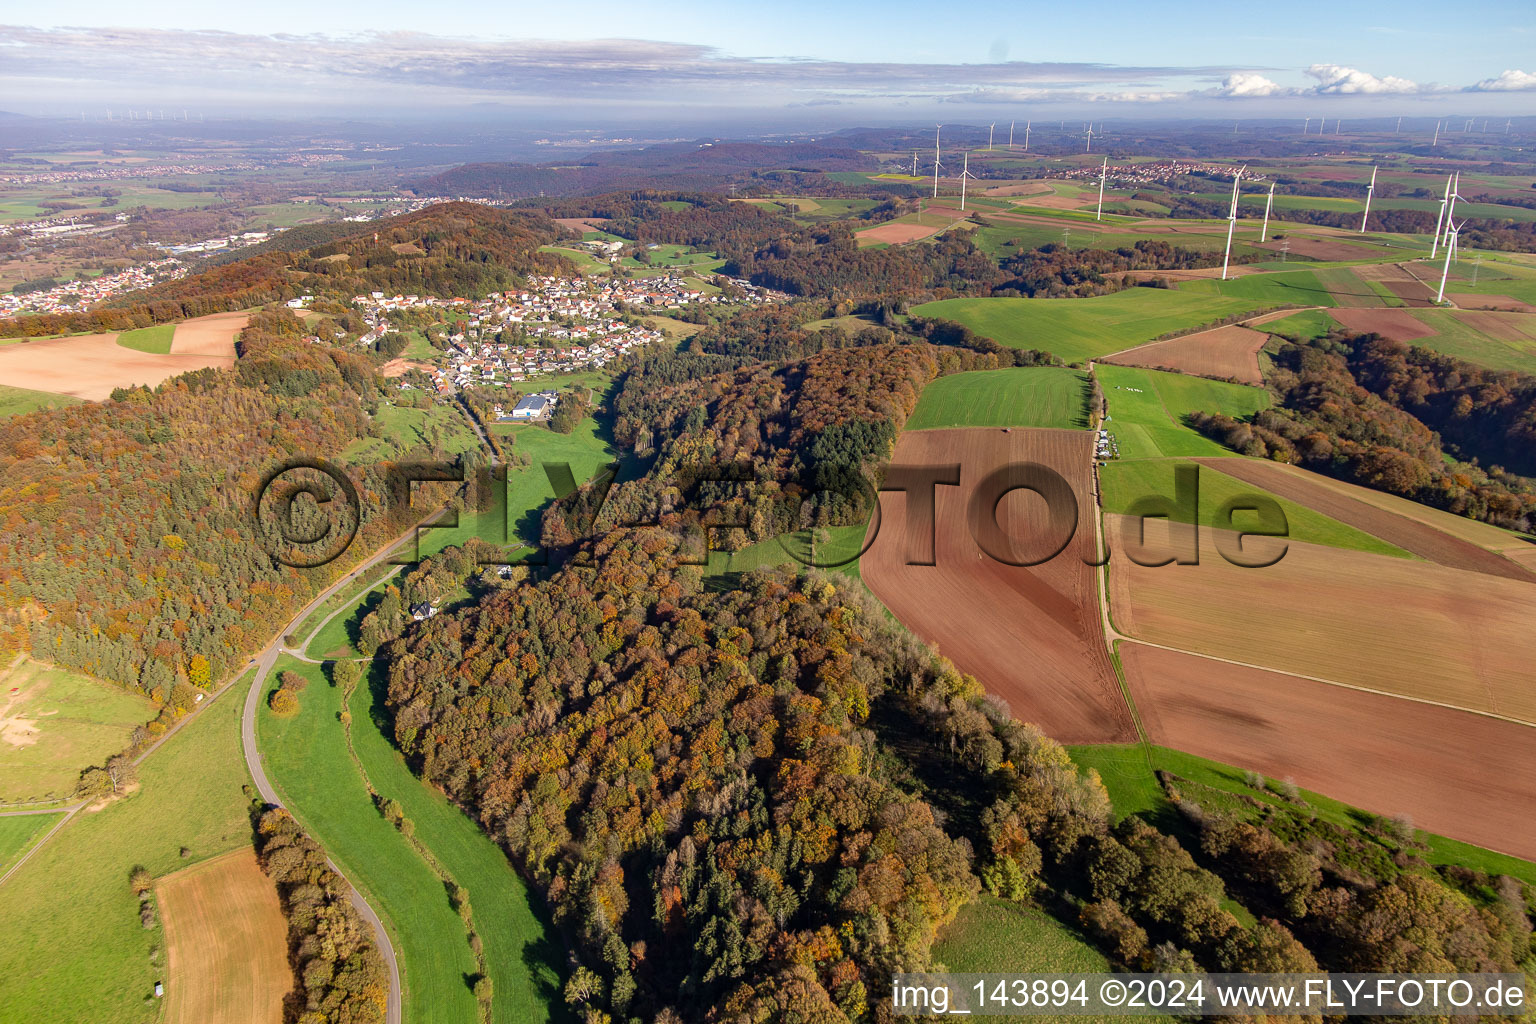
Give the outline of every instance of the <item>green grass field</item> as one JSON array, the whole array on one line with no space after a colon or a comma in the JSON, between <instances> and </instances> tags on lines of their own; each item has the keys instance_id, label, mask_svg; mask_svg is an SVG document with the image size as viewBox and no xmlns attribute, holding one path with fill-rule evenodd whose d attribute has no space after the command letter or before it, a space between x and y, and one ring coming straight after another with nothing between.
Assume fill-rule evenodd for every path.
<instances>
[{"instance_id":1,"label":"green grass field","mask_svg":"<svg viewBox=\"0 0 1536 1024\"><path fill-rule=\"evenodd\" d=\"M1262 325L1266 332L1288 338L1294 341L1310 340L1322 337L1340 325L1329 314L1322 310L1304 310Z\"/></svg>"},{"instance_id":2,"label":"green grass field","mask_svg":"<svg viewBox=\"0 0 1536 1024\"><path fill-rule=\"evenodd\" d=\"M735 551L711 550L705 575L711 577L725 577L758 569L783 567L798 568L822 567L858 577L858 556L863 548L868 526L861 524L814 531L802 530L754 543Z\"/></svg>"},{"instance_id":3,"label":"green grass field","mask_svg":"<svg viewBox=\"0 0 1536 1024\"><path fill-rule=\"evenodd\" d=\"M397 955L404 989L403 1019L406 1023L475 1021L477 1005L466 979L477 971L462 922L450 903L442 882L409 843L375 808L348 751L339 713L342 709L341 692L330 685L319 666L284 657L275 665L276 671L296 671L311 681L300 697L301 711L290 719L276 718L263 703L257 719L258 742L268 774L299 822L367 897L389 931ZM353 721L358 731L369 727L365 717ZM431 836L423 834L422 841L431 846Z\"/></svg>"},{"instance_id":4,"label":"green grass field","mask_svg":"<svg viewBox=\"0 0 1536 1024\"><path fill-rule=\"evenodd\" d=\"M457 406L444 403L436 403L424 409L384 404L379 406L373 422L380 435L356 440L341 453L343 458L356 463L379 461L400 457L410 453L440 448L452 454L476 448L480 442L473 429Z\"/></svg>"},{"instance_id":5,"label":"green grass field","mask_svg":"<svg viewBox=\"0 0 1536 1024\"><path fill-rule=\"evenodd\" d=\"M983 893L978 900L963 907L951 924L942 930L933 948L933 959L949 971L965 973L1035 972L1040 973L1109 973L1109 961L1077 931L1035 907L1019 905ZM1077 1015L1032 1015L1024 1016L988 1016L988 1020L1018 1022L1067 1024L1085 1019ZM1168 1024L1170 1017L1151 1017L1142 1019Z\"/></svg>"},{"instance_id":6,"label":"green grass field","mask_svg":"<svg viewBox=\"0 0 1536 1024\"><path fill-rule=\"evenodd\" d=\"M126 747L132 730L155 716L156 708L148 699L124 689L60 668L26 659L0 675L0 708L7 727L0 736L0 801L70 797L81 770L101 762Z\"/></svg>"},{"instance_id":7,"label":"green grass field","mask_svg":"<svg viewBox=\"0 0 1536 1024\"><path fill-rule=\"evenodd\" d=\"M1106 401L1108 417L1105 426L1116 438L1122 460L1164 457L1184 457L1231 454L1229 450L1185 425L1185 417L1194 412L1225 413L1236 418L1246 417L1271 404L1268 392L1260 388L1153 370L1102 364L1095 367Z\"/></svg>"},{"instance_id":8,"label":"green grass field","mask_svg":"<svg viewBox=\"0 0 1536 1024\"><path fill-rule=\"evenodd\" d=\"M1264 305L1253 300L1149 288L1134 288L1107 295L1080 299L974 298L942 300L915 306L912 314L954 320L1007 347L1042 349L1068 361L1081 361L1138 345L1175 330L1191 328Z\"/></svg>"},{"instance_id":9,"label":"green grass field","mask_svg":"<svg viewBox=\"0 0 1536 1024\"><path fill-rule=\"evenodd\" d=\"M154 326L120 333L117 338L117 345L143 352L157 354L170 354L175 327L174 323Z\"/></svg>"},{"instance_id":10,"label":"green grass field","mask_svg":"<svg viewBox=\"0 0 1536 1024\"><path fill-rule=\"evenodd\" d=\"M598 275L610 273L610 266L606 261L598 259L586 251L566 247L549 245L540 247L539 251L557 254L571 261L579 272L588 275Z\"/></svg>"},{"instance_id":11,"label":"green grass field","mask_svg":"<svg viewBox=\"0 0 1536 1024\"><path fill-rule=\"evenodd\" d=\"M1218 522L1220 509L1227 500L1256 494L1268 497L1278 503L1286 518L1288 540L1401 557L1412 557L1409 553L1387 542L1291 501L1284 499L1206 466L1198 466L1198 508L1196 517L1189 517L1187 509L1179 508L1173 520L1186 523L1197 517L1201 526L1225 529L1258 526L1258 517L1252 512L1237 512L1231 523ZM1110 462L1100 469L1104 511L1112 513L1129 513L1137 500L1145 496L1174 497L1174 467L1184 460L1143 459L1129 462Z\"/></svg>"},{"instance_id":12,"label":"green grass field","mask_svg":"<svg viewBox=\"0 0 1536 1024\"><path fill-rule=\"evenodd\" d=\"M1086 373L1059 367L1021 367L959 373L936 379L925 388L917 406L903 429L918 430L954 427L1001 427L1005 426L1083 428L1089 427L1087 407L1092 383Z\"/></svg>"},{"instance_id":13,"label":"green grass field","mask_svg":"<svg viewBox=\"0 0 1536 1024\"><path fill-rule=\"evenodd\" d=\"M1256 306L1278 306L1288 304L1304 306L1336 306L1337 301L1314 273L1308 270L1242 275L1224 281L1213 278L1202 278L1179 282L1178 291L1248 300Z\"/></svg>"},{"instance_id":14,"label":"green grass field","mask_svg":"<svg viewBox=\"0 0 1536 1024\"><path fill-rule=\"evenodd\" d=\"M1318 281L1336 297L1352 297L1350 305L1377 308L1385 308L1403 305L1402 301L1382 288L1371 287L1374 282L1366 282L1347 267L1331 267L1312 271ZM1335 301L1334 305L1342 304Z\"/></svg>"},{"instance_id":15,"label":"green grass field","mask_svg":"<svg viewBox=\"0 0 1536 1024\"><path fill-rule=\"evenodd\" d=\"M492 1021L498 1024L523 1024L565 1018L555 1010L564 1006L560 994L563 948L535 907L533 898L504 853L473 820L413 774L388 736L393 732L379 693L384 681L375 678L373 688L360 683L350 702L354 751L375 789L384 797L397 800L415 828L415 836L425 844L454 881L469 890L475 928L482 939L489 972L493 982Z\"/></svg>"},{"instance_id":16,"label":"green grass field","mask_svg":"<svg viewBox=\"0 0 1536 1024\"><path fill-rule=\"evenodd\" d=\"M57 408L69 405L80 404L82 400L74 397L8 386L0 385L0 418L8 418L12 416L21 415L43 409Z\"/></svg>"},{"instance_id":17,"label":"green grass field","mask_svg":"<svg viewBox=\"0 0 1536 1024\"><path fill-rule=\"evenodd\" d=\"M1073 746L1068 749L1077 765L1099 769L1119 818L1132 813L1156 814L1169 806L1153 770L1166 771L1203 786L1252 798L1281 808L1291 806L1269 789L1253 789L1246 784L1243 769L1163 747L1126 744L1094 746ZM1455 864L1494 874L1506 874L1536 885L1536 864L1430 833L1418 829L1414 837L1428 848L1425 859L1432 864ZM1301 796L1317 817L1346 828L1358 827L1369 814L1316 792L1301 790Z\"/></svg>"},{"instance_id":18,"label":"green grass field","mask_svg":"<svg viewBox=\"0 0 1536 1024\"><path fill-rule=\"evenodd\" d=\"M48 813L0 815L0 875L9 869L44 834L56 824L61 812Z\"/></svg>"},{"instance_id":19,"label":"green grass field","mask_svg":"<svg viewBox=\"0 0 1536 1024\"><path fill-rule=\"evenodd\" d=\"M1415 339L1410 344L1427 348L1495 370L1513 370L1536 375L1536 315L1516 313L1494 314L1509 332L1506 337L1496 337L1468 323L1461 311L1445 309L1413 309L1412 315L1437 333L1429 336Z\"/></svg>"},{"instance_id":20,"label":"green grass field","mask_svg":"<svg viewBox=\"0 0 1536 1024\"><path fill-rule=\"evenodd\" d=\"M9 1021L90 1021L94 1024L150 1024L161 1019L162 1005L151 996L154 982L167 977L162 929L144 930L128 877L141 864L157 877L252 843L248 801L241 788L249 782L241 754L238 722L245 687L237 683L140 765L140 790L94 813L79 813L0 888L0 919L5 920L6 938L0 945L0 1016Z\"/></svg>"},{"instance_id":21,"label":"green grass field","mask_svg":"<svg viewBox=\"0 0 1536 1024\"><path fill-rule=\"evenodd\" d=\"M306 657L320 660L335 658L355 658L364 656L357 648L358 632L363 617L375 608L389 585L400 586L403 581L399 574L374 584L358 593L350 594L342 609L327 621L305 648ZM309 634L302 633L301 640Z\"/></svg>"}]
</instances>

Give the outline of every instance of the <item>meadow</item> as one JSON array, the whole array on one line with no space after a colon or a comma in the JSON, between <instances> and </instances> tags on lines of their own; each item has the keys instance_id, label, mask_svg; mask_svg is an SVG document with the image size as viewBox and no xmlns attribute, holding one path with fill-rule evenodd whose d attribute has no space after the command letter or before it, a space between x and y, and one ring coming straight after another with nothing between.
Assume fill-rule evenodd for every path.
<instances>
[{"instance_id":1,"label":"meadow","mask_svg":"<svg viewBox=\"0 0 1536 1024\"><path fill-rule=\"evenodd\" d=\"M1186 508L1176 507L1173 521L1187 523L1196 518L1201 526L1223 529L1257 526L1257 516L1250 512L1237 512L1229 524L1218 514L1226 501L1257 494L1277 502L1286 517L1287 537L1292 540L1409 558L1409 553L1388 542L1294 502L1227 475L1203 463L1198 467L1198 509L1193 517ZM1130 462L1111 462L1101 466L1100 475L1104 511L1128 514L1139 499L1149 496L1174 497L1174 470L1183 460L1142 459Z\"/></svg>"},{"instance_id":2,"label":"meadow","mask_svg":"<svg viewBox=\"0 0 1536 1024\"><path fill-rule=\"evenodd\" d=\"M38 813L34 814L0 814L0 875L2 875L31 848L36 841L57 823L61 813Z\"/></svg>"},{"instance_id":3,"label":"meadow","mask_svg":"<svg viewBox=\"0 0 1536 1024\"><path fill-rule=\"evenodd\" d=\"M1183 457L1231 454L1229 450L1193 430L1184 420L1192 412L1224 413L1238 419L1248 416L1270 405L1270 393L1260 388L1147 369L1101 364L1095 368L1106 401L1107 417L1104 425L1117 440L1121 460L1163 457Z\"/></svg>"},{"instance_id":4,"label":"meadow","mask_svg":"<svg viewBox=\"0 0 1536 1024\"><path fill-rule=\"evenodd\" d=\"M915 315L953 320L1007 347L1041 349L1070 362L1082 361L1141 344L1172 331L1196 327L1264 305L1253 300L1162 289L1134 288L1107 295L1080 299L978 298L948 299L919 305L910 310Z\"/></svg>"},{"instance_id":5,"label":"meadow","mask_svg":"<svg viewBox=\"0 0 1536 1024\"><path fill-rule=\"evenodd\" d=\"M176 328L175 324L162 324L154 326L120 333L117 338L117 344L138 351L157 354L170 354L173 337Z\"/></svg>"},{"instance_id":6,"label":"meadow","mask_svg":"<svg viewBox=\"0 0 1536 1024\"><path fill-rule=\"evenodd\" d=\"M13 801L70 797L81 770L104 761L127 746L131 731L154 717L156 708L148 699L118 687L61 668L22 658L0 677L0 800Z\"/></svg>"},{"instance_id":7,"label":"meadow","mask_svg":"<svg viewBox=\"0 0 1536 1024\"><path fill-rule=\"evenodd\" d=\"M128 880L134 868L141 865L158 877L251 843L250 803L241 788L249 784L238 737L243 685L235 683L230 692L200 709L195 718L140 765L140 790L95 812L80 812L0 888L0 917L6 921L6 941L0 944L0 1006L7 1021L91 1021L97 1024L152 1024L161 1014L151 986L166 975L161 929L144 930Z\"/></svg>"},{"instance_id":8,"label":"meadow","mask_svg":"<svg viewBox=\"0 0 1536 1024\"><path fill-rule=\"evenodd\" d=\"M364 656L357 646L361 621L381 601L388 585L400 586L402 580L397 576L392 576L364 589L350 598L335 615L327 620L324 625L307 644L304 651L306 657L319 660L338 658L358 658ZM300 639L307 637L308 633L300 633Z\"/></svg>"},{"instance_id":9,"label":"meadow","mask_svg":"<svg viewBox=\"0 0 1536 1024\"><path fill-rule=\"evenodd\" d=\"M292 813L313 839L320 843L350 881L363 893L385 924L399 960L403 992L403 1021L407 1023L476 1020L476 1001L466 981L478 971L463 922L452 907L442 881L404 837L376 808L348 751L340 691L329 683L319 666L283 656L273 672L296 671L310 682L300 696L301 711L288 720L274 716L263 701L257 717L257 738L267 772ZM353 721L356 731L371 727L366 714ZM423 829L422 840L430 846L432 839ZM277 686L271 678L268 693Z\"/></svg>"},{"instance_id":10,"label":"meadow","mask_svg":"<svg viewBox=\"0 0 1536 1024\"><path fill-rule=\"evenodd\" d=\"M1435 333L1414 340L1410 343L1496 370L1512 370L1536 375L1536 315L1513 313L1486 313L1439 309L1414 309L1411 315ZM1496 334L1479 326L1491 327Z\"/></svg>"},{"instance_id":11,"label":"meadow","mask_svg":"<svg viewBox=\"0 0 1536 1024\"><path fill-rule=\"evenodd\" d=\"M1087 428L1091 381L1086 373L1061 367L1030 367L965 372L935 379L923 391L918 404L903 429L916 430L952 427L1040 427Z\"/></svg>"},{"instance_id":12,"label":"meadow","mask_svg":"<svg viewBox=\"0 0 1536 1024\"><path fill-rule=\"evenodd\" d=\"M355 463L384 461L424 449L442 448L451 455L477 448L481 442L457 405L435 402L425 409L381 403L374 414L373 424L378 436L361 438L351 444L341 453L343 458Z\"/></svg>"},{"instance_id":13,"label":"meadow","mask_svg":"<svg viewBox=\"0 0 1536 1024\"><path fill-rule=\"evenodd\" d=\"M80 403L81 399L69 396L8 386L0 384L0 419L21 415L43 409L57 408Z\"/></svg>"},{"instance_id":14,"label":"meadow","mask_svg":"<svg viewBox=\"0 0 1536 1024\"><path fill-rule=\"evenodd\" d=\"M1338 303L1316 274L1308 270L1294 270L1285 272L1241 275L1224 281L1217 278L1203 278L1178 282L1177 288L1181 292L1219 296L1246 300L1258 306L1278 306L1290 304L1301 306L1334 306Z\"/></svg>"}]
</instances>

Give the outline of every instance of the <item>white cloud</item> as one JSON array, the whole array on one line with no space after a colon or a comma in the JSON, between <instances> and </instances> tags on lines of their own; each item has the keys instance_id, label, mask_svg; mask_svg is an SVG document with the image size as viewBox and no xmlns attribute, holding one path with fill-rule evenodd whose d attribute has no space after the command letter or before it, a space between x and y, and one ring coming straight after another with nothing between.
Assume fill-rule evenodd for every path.
<instances>
[{"instance_id":1,"label":"white cloud","mask_svg":"<svg viewBox=\"0 0 1536 1024\"><path fill-rule=\"evenodd\" d=\"M1227 76L1219 87L1212 91L1213 95L1228 97L1266 97L1285 94L1294 91L1281 86L1260 74L1245 72L1239 72Z\"/></svg>"},{"instance_id":2,"label":"white cloud","mask_svg":"<svg viewBox=\"0 0 1536 1024\"><path fill-rule=\"evenodd\" d=\"M1536 73L1531 73L1521 70L1512 69L1503 71L1497 78L1484 79L1469 87L1469 91L1480 91L1495 92L1536 90Z\"/></svg>"},{"instance_id":3,"label":"white cloud","mask_svg":"<svg viewBox=\"0 0 1536 1024\"><path fill-rule=\"evenodd\" d=\"M1361 70L1334 64L1313 64L1305 70L1305 74L1318 80L1319 84L1313 89L1316 93L1326 95L1378 94L1408 94L1426 91L1422 86L1408 79L1392 76L1379 77Z\"/></svg>"}]
</instances>

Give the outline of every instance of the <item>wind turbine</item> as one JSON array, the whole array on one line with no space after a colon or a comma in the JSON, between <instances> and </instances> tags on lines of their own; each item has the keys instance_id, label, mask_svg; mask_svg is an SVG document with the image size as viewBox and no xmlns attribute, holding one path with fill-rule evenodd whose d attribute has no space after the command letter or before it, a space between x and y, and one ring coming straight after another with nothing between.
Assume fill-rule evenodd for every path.
<instances>
[{"instance_id":1,"label":"wind turbine","mask_svg":"<svg viewBox=\"0 0 1536 1024\"><path fill-rule=\"evenodd\" d=\"M1010 121L1008 141L1008 148L1011 152L1014 147L1013 141L1014 125L1015 121Z\"/></svg>"},{"instance_id":2,"label":"wind turbine","mask_svg":"<svg viewBox=\"0 0 1536 1024\"><path fill-rule=\"evenodd\" d=\"M993 139L995 128L995 122L989 125L989 134L988 151L991 151L993 147Z\"/></svg>"},{"instance_id":3,"label":"wind turbine","mask_svg":"<svg viewBox=\"0 0 1536 1024\"><path fill-rule=\"evenodd\" d=\"M1303 135L1308 134L1308 130L1310 122L1310 117L1306 117L1304 121Z\"/></svg>"},{"instance_id":4,"label":"wind turbine","mask_svg":"<svg viewBox=\"0 0 1536 1024\"><path fill-rule=\"evenodd\" d=\"M1449 266L1458 246L1459 226L1455 224L1453 217L1455 201L1459 197L1454 187L1450 194L1446 220L1447 243L1441 283L1437 297L1437 304L1443 302L1446 282L1448 277Z\"/></svg>"},{"instance_id":5,"label":"wind turbine","mask_svg":"<svg viewBox=\"0 0 1536 1024\"><path fill-rule=\"evenodd\" d=\"M939 131L942 127L941 123L940 125L936 125L935 138L935 157L933 187L933 198L937 198L940 165L939 136Z\"/></svg>"},{"instance_id":6,"label":"wind turbine","mask_svg":"<svg viewBox=\"0 0 1536 1024\"><path fill-rule=\"evenodd\" d=\"M1235 174L1234 179L1229 217L1229 228L1221 280L1227 280L1228 267L1230 252L1237 216L1239 192L1239 186L1241 175L1246 171L1246 164Z\"/></svg>"},{"instance_id":7,"label":"wind turbine","mask_svg":"<svg viewBox=\"0 0 1536 1024\"><path fill-rule=\"evenodd\" d=\"M1032 121L1027 121L1024 147L1024 151L1028 153L1029 147L1029 139Z\"/></svg>"},{"instance_id":8,"label":"wind turbine","mask_svg":"<svg viewBox=\"0 0 1536 1024\"><path fill-rule=\"evenodd\" d=\"M1451 219L1456 201L1459 197L1459 171L1456 171L1453 176L1448 206L1447 205L1446 229L1441 244L1450 244L1451 238Z\"/></svg>"},{"instance_id":9,"label":"wind turbine","mask_svg":"<svg viewBox=\"0 0 1536 1024\"><path fill-rule=\"evenodd\" d=\"M966 198L966 180L973 177L968 173L968 150L964 155L961 179L961 201L960 210L964 213Z\"/></svg>"},{"instance_id":10,"label":"wind turbine","mask_svg":"<svg viewBox=\"0 0 1536 1024\"><path fill-rule=\"evenodd\" d=\"M1102 204L1105 186L1105 181L1107 173L1107 156L1106 156L1101 167L1101 175L1098 202L1096 214L1096 221L1101 220L1102 212Z\"/></svg>"},{"instance_id":11,"label":"wind turbine","mask_svg":"<svg viewBox=\"0 0 1536 1024\"><path fill-rule=\"evenodd\" d=\"M1440 242L1441 230L1448 200L1452 189L1452 175L1448 174L1445 193L1440 203L1435 231L1432 243L1432 250L1430 259L1434 259Z\"/></svg>"},{"instance_id":12,"label":"wind turbine","mask_svg":"<svg viewBox=\"0 0 1536 1024\"><path fill-rule=\"evenodd\" d=\"M1091 152L1091 144L1093 132L1091 123L1088 123L1086 130L1087 144L1084 152Z\"/></svg>"},{"instance_id":13,"label":"wind turbine","mask_svg":"<svg viewBox=\"0 0 1536 1024\"><path fill-rule=\"evenodd\" d=\"M1263 225L1261 229L1261 243L1267 240L1267 224L1271 211L1275 184L1272 180L1266 203Z\"/></svg>"},{"instance_id":14,"label":"wind turbine","mask_svg":"<svg viewBox=\"0 0 1536 1024\"><path fill-rule=\"evenodd\" d=\"M1397 125L1395 131L1400 133L1401 129L1402 117L1400 116L1397 120Z\"/></svg>"},{"instance_id":15,"label":"wind turbine","mask_svg":"<svg viewBox=\"0 0 1536 1024\"><path fill-rule=\"evenodd\" d=\"M913 153L912 170L912 176L917 177L918 157L918 153L914 149Z\"/></svg>"},{"instance_id":16,"label":"wind turbine","mask_svg":"<svg viewBox=\"0 0 1536 1024\"><path fill-rule=\"evenodd\" d=\"M1440 132L1442 122L1437 121L1434 134L1432 141L1432 148L1437 146L1438 142L1438 135Z\"/></svg>"},{"instance_id":17,"label":"wind turbine","mask_svg":"<svg viewBox=\"0 0 1536 1024\"><path fill-rule=\"evenodd\" d=\"M1360 231L1361 234L1365 233L1370 209L1371 200L1374 192L1374 188L1377 172L1377 167L1373 166L1372 178L1368 190Z\"/></svg>"}]
</instances>

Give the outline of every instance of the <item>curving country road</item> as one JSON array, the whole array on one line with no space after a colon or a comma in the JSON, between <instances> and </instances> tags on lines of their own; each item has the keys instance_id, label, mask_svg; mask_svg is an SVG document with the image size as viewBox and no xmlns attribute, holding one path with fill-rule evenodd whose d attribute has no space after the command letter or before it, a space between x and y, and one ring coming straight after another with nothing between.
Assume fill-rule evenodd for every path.
<instances>
[{"instance_id":1,"label":"curving country road","mask_svg":"<svg viewBox=\"0 0 1536 1024\"><path fill-rule=\"evenodd\" d=\"M302 608L256 658L256 672L247 694L241 721L241 737L244 759L255 786L262 799L272 805L283 806L282 801L266 774L256 742L256 715L267 678L278 657L285 653L302 656L302 645L309 637L301 638L301 650L295 652L284 645L283 638L299 626L312 611L329 598L350 584L362 573L383 561L403 542L414 536L417 527L413 525L409 530L380 549L324 590ZM389 974L389 990L386 1007L386 1024L400 1024L402 988L397 957L387 932L375 911L348 880L353 905L373 931L376 942ZM329 857L328 864L345 880L345 875Z\"/></svg>"}]
</instances>

